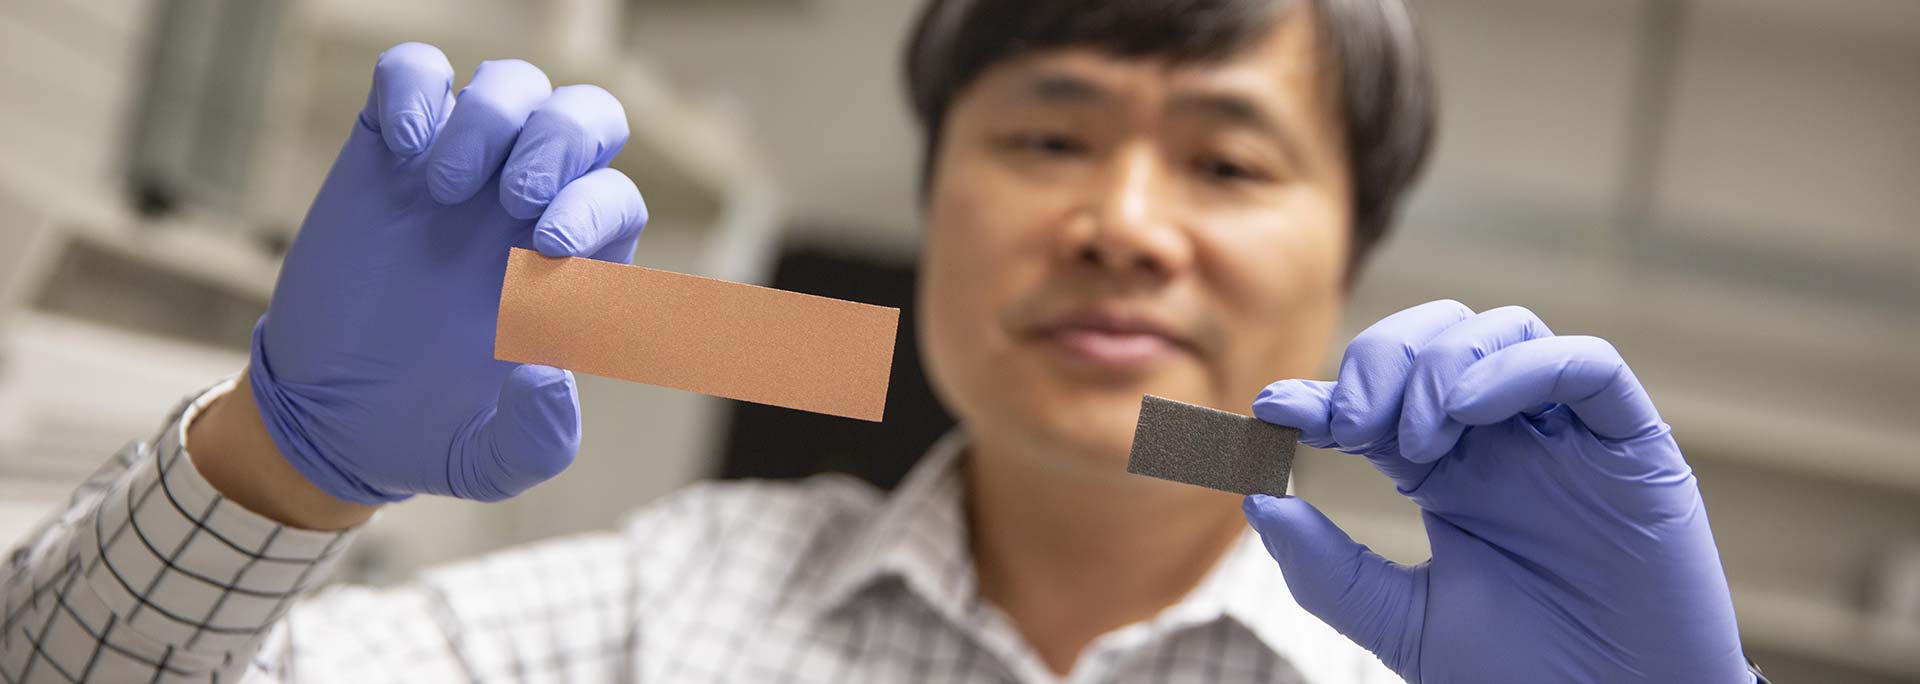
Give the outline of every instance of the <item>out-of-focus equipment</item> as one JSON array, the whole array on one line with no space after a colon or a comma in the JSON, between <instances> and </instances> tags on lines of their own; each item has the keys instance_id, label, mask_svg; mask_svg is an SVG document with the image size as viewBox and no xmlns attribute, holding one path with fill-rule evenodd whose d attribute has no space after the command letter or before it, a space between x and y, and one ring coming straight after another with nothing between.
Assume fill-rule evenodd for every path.
<instances>
[{"instance_id":1,"label":"out-of-focus equipment","mask_svg":"<svg viewBox=\"0 0 1920 684\"><path fill-rule=\"evenodd\" d=\"M256 162L255 147L266 143L257 136L266 105L276 39L280 36L289 7L286 0L167 0L153 4L139 83L140 92L123 170L137 209L151 216L164 215L185 204L234 212L247 208L248 178Z\"/></svg>"},{"instance_id":2,"label":"out-of-focus equipment","mask_svg":"<svg viewBox=\"0 0 1920 684\"><path fill-rule=\"evenodd\" d=\"M1877 630L1889 641L1920 640L1920 539L1910 539L1892 545L1881 563L1869 601L1875 613Z\"/></svg>"}]
</instances>

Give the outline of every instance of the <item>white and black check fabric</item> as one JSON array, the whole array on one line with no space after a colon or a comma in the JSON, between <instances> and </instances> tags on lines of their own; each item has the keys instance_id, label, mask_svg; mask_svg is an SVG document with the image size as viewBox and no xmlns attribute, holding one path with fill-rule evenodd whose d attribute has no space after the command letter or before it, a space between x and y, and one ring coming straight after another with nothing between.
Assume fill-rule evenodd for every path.
<instances>
[{"instance_id":1,"label":"white and black check fabric","mask_svg":"<svg viewBox=\"0 0 1920 684\"><path fill-rule=\"evenodd\" d=\"M328 574L354 533L314 533L280 526L225 500L197 473L183 450L185 427L208 398L232 388L229 382L186 406L151 445L131 445L76 493L70 506L13 552L6 567L4 634L0 634L0 682L278 681L283 682L1058 682L1001 612L977 596L962 515L961 436L943 439L891 496L844 475L795 482L732 482L695 485L635 513L620 531L562 538L434 570L396 589L337 587L294 601ZM1376 684L1400 681L1372 657L1293 603L1275 566L1250 532L1189 595L1154 618L1104 635L1089 646L1065 681L1078 683L1241 682Z\"/></svg>"}]
</instances>

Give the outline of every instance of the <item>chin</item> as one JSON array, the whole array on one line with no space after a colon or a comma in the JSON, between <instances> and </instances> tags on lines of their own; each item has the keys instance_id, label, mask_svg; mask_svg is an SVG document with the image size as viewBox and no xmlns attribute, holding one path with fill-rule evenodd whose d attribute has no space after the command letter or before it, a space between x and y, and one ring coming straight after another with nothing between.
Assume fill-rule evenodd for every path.
<instances>
[{"instance_id":1,"label":"chin","mask_svg":"<svg viewBox=\"0 0 1920 684\"><path fill-rule=\"evenodd\" d=\"M1100 396L1094 396L1046 416L1043 424L1035 427L1047 431L1061 456L1097 465L1124 468L1130 451L1133 433L1138 420L1139 394L1120 395L1107 393Z\"/></svg>"},{"instance_id":2,"label":"chin","mask_svg":"<svg viewBox=\"0 0 1920 684\"><path fill-rule=\"evenodd\" d=\"M1143 393L1195 401L1197 393L1191 381L1177 373L1160 373L1135 379L1130 382L1086 382L1084 378L1069 375L1035 378L1029 385L1033 390L1020 400L1005 403L1023 414L1007 417L1023 426L1035 442L1045 445L1045 452L1056 455L1066 463L1091 466L1104 470L1125 470Z\"/></svg>"}]
</instances>

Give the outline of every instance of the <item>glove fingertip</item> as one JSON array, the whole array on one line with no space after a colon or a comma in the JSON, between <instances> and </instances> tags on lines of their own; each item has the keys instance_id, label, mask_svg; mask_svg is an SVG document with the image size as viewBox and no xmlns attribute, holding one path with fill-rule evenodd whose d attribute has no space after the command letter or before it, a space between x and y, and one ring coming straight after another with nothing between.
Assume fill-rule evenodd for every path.
<instances>
[{"instance_id":1,"label":"glove fingertip","mask_svg":"<svg viewBox=\"0 0 1920 684\"><path fill-rule=\"evenodd\" d=\"M1257 493L1248 495L1243 499L1243 513L1249 523L1257 529L1264 523L1269 522L1271 508L1276 499L1270 495Z\"/></svg>"},{"instance_id":2,"label":"glove fingertip","mask_svg":"<svg viewBox=\"0 0 1920 684\"><path fill-rule=\"evenodd\" d=\"M534 248L549 256L573 256L620 262L630 262L634 244L648 217L645 203L631 180L617 170L601 169L587 174L569 183L555 195L536 224L533 239Z\"/></svg>"},{"instance_id":3,"label":"glove fingertip","mask_svg":"<svg viewBox=\"0 0 1920 684\"><path fill-rule=\"evenodd\" d=\"M531 410L552 418L577 418L577 400L574 396L575 379L571 372L557 367L535 364L522 364L511 371L502 392L501 403L502 409Z\"/></svg>"},{"instance_id":4,"label":"glove fingertip","mask_svg":"<svg viewBox=\"0 0 1920 684\"><path fill-rule=\"evenodd\" d=\"M526 364L512 369L502 388L496 413L486 427L486 439L499 461L493 487L508 497L557 475L571 464L578 450L581 432L578 401L574 378L570 372L550 366Z\"/></svg>"},{"instance_id":5,"label":"glove fingertip","mask_svg":"<svg viewBox=\"0 0 1920 684\"><path fill-rule=\"evenodd\" d=\"M1401 431L1400 436L1401 457L1407 461L1417 464L1431 463L1438 460L1454 448L1464 431L1464 426L1452 420L1441 420L1441 424L1415 432Z\"/></svg>"},{"instance_id":6,"label":"glove fingertip","mask_svg":"<svg viewBox=\"0 0 1920 684\"><path fill-rule=\"evenodd\" d=\"M1277 497L1265 494L1250 494L1243 499L1243 512L1250 526L1262 536L1263 541L1271 554L1275 555L1276 560L1284 560L1281 556L1286 550L1289 542L1296 531L1297 516L1306 511L1317 511L1304 501L1296 497Z\"/></svg>"},{"instance_id":7,"label":"glove fingertip","mask_svg":"<svg viewBox=\"0 0 1920 684\"><path fill-rule=\"evenodd\" d=\"M501 172L499 199L503 208L513 217L524 220L536 219L545 211L557 189L554 185L552 176L555 172L551 168L551 159L536 163L518 154L518 147ZM523 137L519 145L527 144Z\"/></svg>"},{"instance_id":8,"label":"glove fingertip","mask_svg":"<svg viewBox=\"0 0 1920 684\"><path fill-rule=\"evenodd\" d=\"M431 134L425 116L419 113L409 112L398 115L395 119L394 124L387 129L390 136L388 140L390 146L396 153L408 156L414 156L425 152L431 139Z\"/></svg>"},{"instance_id":9,"label":"glove fingertip","mask_svg":"<svg viewBox=\"0 0 1920 684\"><path fill-rule=\"evenodd\" d=\"M1277 506L1278 499L1269 495L1261 494L1252 494L1243 498L1243 513L1249 526L1260 536L1263 545L1276 562L1284 562L1284 546L1286 539L1283 520Z\"/></svg>"},{"instance_id":10,"label":"glove fingertip","mask_svg":"<svg viewBox=\"0 0 1920 684\"><path fill-rule=\"evenodd\" d=\"M1442 410L1449 418L1467 425L1479 425L1495 421L1506 416L1485 417L1489 398L1489 390L1497 386L1500 373L1496 365L1483 360L1464 370L1440 399L1439 404Z\"/></svg>"},{"instance_id":11,"label":"glove fingertip","mask_svg":"<svg viewBox=\"0 0 1920 684\"><path fill-rule=\"evenodd\" d=\"M503 182L501 188L501 203L504 210L511 216L517 219L526 220L537 219L544 211L550 200L540 198L538 193L531 190L523 183L517 183L513 185Z\"/></svg>"},{"instance_id":12,"label":"glove fingertip","mask_svg":"<svg viewBox=\"0 0 1920 684\"><path fill-rule=\"evenodd\" d=\"M1255 417L1269 423L1299 429L1305 439L1315 439L1328 435L1330 382L1289 379L1278 381L1266 386L1254 400L1252 408Z\"/></svg>"},{"instance_id":13,"label":"glove fingertip","mask_svg":"<svg viewBox=\"0 0 1920 684\"><path fill-rule=\"evenodd\" d=\"M1506 416L1488 417L1484 392L1480 391L1477 380L1472 377L1474 369L1469 369L1458 384L1448 394L1442 402L1443 410L1449 418L1462 424L1471 426L1482 425L1498 421Z\"/></svg>"},{"instance_id":14,"label":"glove fingertip","mask_svg":"<svg viewBox=\"0 0 1920 684\"><path fill-rule=\"evenodd\" d=\"M573 257L580 256L579 248L566 232L555 226L548 224L543 224L535 228L531 242L533 248L541 254L548 257Z\"/></svg>"},{"instance_id":15,"label":"glove fingertip","mask_svg":"<svg viewBox=\"0 0 1920 684\"><path fill-rule=\"evenodd\" d=\"M1311 591L1324 576L1338 575L1341 568L1353 561L1355 554L1361 547L1314 507L1299 497L1277 497L1256 494L1248 496L1242 505L1249 523L1260 536L1264 547L1285 573L1301 578L1289 584L1296 591Z\"/></svg>"}]
</instances>

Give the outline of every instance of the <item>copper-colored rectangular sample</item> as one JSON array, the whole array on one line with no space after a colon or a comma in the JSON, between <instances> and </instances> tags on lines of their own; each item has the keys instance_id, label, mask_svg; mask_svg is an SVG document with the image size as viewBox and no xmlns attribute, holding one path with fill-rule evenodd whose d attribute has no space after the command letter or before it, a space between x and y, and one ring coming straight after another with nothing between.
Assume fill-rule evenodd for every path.
<instances>
[{"instance_id":1,"label":"copper-colored rectangular sample","mask_svg":"<svg viewBox=\"0 0 1920 684\"><path fill-rule=\"evenodd\" d=\"M550 258L517 247L509 255L496 332L495 357L504 361L544 364L581 372L772 405L875 421L882 418L900 310L647 268L580 258Z\"/></svg>"}]
</instances>

